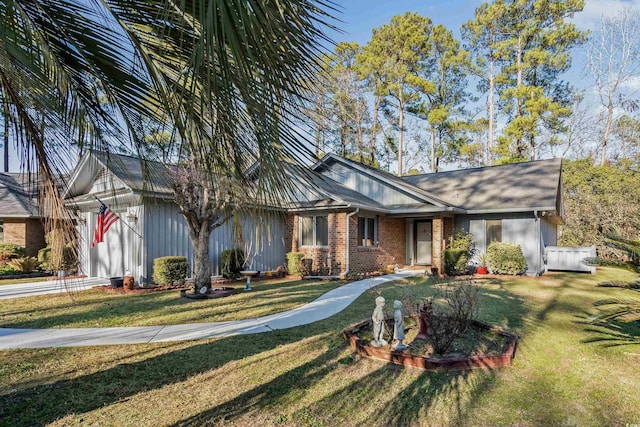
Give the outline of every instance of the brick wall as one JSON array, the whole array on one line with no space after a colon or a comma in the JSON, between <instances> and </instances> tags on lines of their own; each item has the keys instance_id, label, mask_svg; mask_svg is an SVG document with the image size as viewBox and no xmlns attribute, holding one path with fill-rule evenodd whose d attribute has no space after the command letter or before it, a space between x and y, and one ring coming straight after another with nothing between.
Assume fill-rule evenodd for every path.
<instances>
[{"instance_id":1,"label":"brick wall","mask_svg":"<svg viewBox=\"0 0 640 427\"><path fill-rule=\"evenodd\" d=\"M366 248L358 247L357 236L357 214L349 218L350 273L364 273L376 271L386 266L395 264L404 265L406 254L406 228L404 219L379 217L378 228L378 247ZM287 252L296 251L304 253L306 258L312 260L312 275L337 275L346 271L346 226L347 212L333 212L328 214L328 247L299 247L298 225L299 221L299 215L289 215L286 220L285 247Z\"/></svg>"},{"instance_id":2,"label":"brick wall","mask_svg":"<svg viewBox=\"0 0 640 427\"><path fill-rule=\"evenodd\" d=\"M389 265L399 264L401 266L405 265L406 251L406 221L401 218L378 217L378 247L358 247L357 236L358 215L350 217L350 273L365 273L377 271Z\"/></svg>"},{"instance_id":3,"label":"brick wall","mask_svg":"<svg viewBox=\"0 0 640 427\"><path fill-rule=\"evenodd\" d=\"M18 245L25 248L25 254L28 256L37 256L38 250L46 246L44 238L44 232L43 227L40 221L36 219L17 220L3 219L4 237L4 242Z\"/></svg>"}]
</instances>

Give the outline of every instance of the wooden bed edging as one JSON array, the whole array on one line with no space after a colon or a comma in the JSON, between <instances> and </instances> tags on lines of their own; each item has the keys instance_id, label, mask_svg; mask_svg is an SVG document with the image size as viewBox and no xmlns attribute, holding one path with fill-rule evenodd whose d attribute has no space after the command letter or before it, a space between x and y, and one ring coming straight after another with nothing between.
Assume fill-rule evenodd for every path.
<instances>
[{"instance_id":1,"label":"wooden bed edging","mask_svg":"<svg viewBox=\"0 0 640 427\"><path fill-rule=\"evenodd\" d=\"M365 326L369 326L371 321L367 320L359 323L344 330L343 335L348 342L352 350L362 356L403 366L427 370L456 370L499 367L504 366L510 366L515 356L517 344L517 337L501 330L477 321L472 322L477 326L491 331L497 334L508 338L508 341L500 355L480 356L435 358L409 354L409 349L403 351L380 347L372 347L358 337L357 333Z\"/></svg>"}]
</instances>

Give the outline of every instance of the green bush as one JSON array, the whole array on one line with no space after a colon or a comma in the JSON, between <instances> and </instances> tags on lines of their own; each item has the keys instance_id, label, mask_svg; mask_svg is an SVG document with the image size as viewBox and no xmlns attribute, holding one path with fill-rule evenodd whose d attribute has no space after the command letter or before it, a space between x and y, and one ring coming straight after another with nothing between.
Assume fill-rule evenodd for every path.
<instances>
[{"instance_id":1,"label":"green bush","mask_svg":"<svg viewBox=\"0 0 640 427\"><path fill-rule=\"evenodd\" d=\"M304 265L303 267L302 261L304 258L305 254L301 252L290 252L286 254L288 271L290 275L301 276L303 275Z\"/></svg>"},{"instance_id":2,"label":"green bush","mask_svg":"<svg viewBox=\"0 0 640 427\"><path fill-rule=\"evenodd\" d=\"M519 244L503 242L492 242L487 249L487 255L489 266L492 272L496 274L517 275L523 274L526 270L527 263Z\"/></svg>"},{"instance_id":3,"label":"green bush","mask_svg":"<svg viewBox=\"0 0 640 427\"><path fill-rule=\"evenodd\" d=\"M25 255L24 248L18 245L11 243L0 243L0 263L4 264L8 263L12 259L22 257Z\"/></svg>"},{"instance_id":4,"label":"green bush","mask_svg":"<svg viewBox=\"0 0 640 427\"><path fill-rule=\"evenodd\" d=\"M177 281L183 281L186 279L188 272L188 262L186 257L182 256L167 256L154 259L153 279L156 284L168 284L170 285Z\"/></svg>"},{"instance_id":5,"label":"green bush","mask_svg":"<svg viewBox=\"0 0 640 427\"><path fill-rule=\"evenodd\" d=\"M468 271L468 259L469 261L468 251L465 249L445 249L445 271L447 275L455 275L466 274Z\"/></svg>"},{"instance_id":6,"label":"green bush","mask_svg":"<svg viewBox=\"0 0 640 427\"><path fill-rule=\"evenodd\" d=\"M7 275L13 275L21 273L9 265L0 265L0 276Z\"/></svg>"},{"instance_id":7,"label":"green bush","mask_svg":"<svg viewBox=\"0 0 640 427\"><path fill-rule=\"evenodd\" d=\"M52 251L51 247L47 247L39 250L38 253L37 259L43 269L51 271L62 270L70 270L77 266L78 263L76 254L74 252L73 248L66 246L63 249L62 261L56 262L52 261L51 251Z\"/></svg>"},{"instance_id":8,"label":"green bush","mask_svg":"<svg viewBox=\"0 0 640 427\"><path fill-rule=\"evenodd\" d=\"M464 230L458 229L454 235L450 237L447 245L448 249L461 249L466 251L470 257L474 249L475 243L472 239L472 235Z\"/></svg>"},{"instance_id":9,"label":"green bush","mask_svg":"<svg viewBox=\"0 0 640 427\"><path fill-rule=\"evenodd\" d=\"M16 258L10 261L8 265L13 268L23 273L30 273L36 269L41 263L34 257L23 257L21 258Z\"/></svg>"},{"instance_id":10,"label":"green bush","mask_svg":"<svg viewBox=\"0 0 640 427\"><path fill-rule=\"evenodd\" d=\"M221 268L223 277L230 279L235 279L241 276L240 271L244 270L245 256L244 251L238 247L233 249L227 249L222 251L221 256L222 265Z\"/></svg>"}]
</instances>

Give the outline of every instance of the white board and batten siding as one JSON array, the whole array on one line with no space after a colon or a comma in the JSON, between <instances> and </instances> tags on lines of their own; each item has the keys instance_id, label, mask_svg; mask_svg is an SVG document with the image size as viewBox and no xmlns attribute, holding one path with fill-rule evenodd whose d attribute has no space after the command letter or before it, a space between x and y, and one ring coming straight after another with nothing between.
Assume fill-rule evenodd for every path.
<instances>
[{"instance_id":1,"label":"white board and batten siding","mask_svg":"<svg viewBox=\"0 0 640 427\"><path fill-rule=\"evenodd\" d=\"M209 247L212 275L219 275L221 262L220 257L223 250L236 247L240 247L244 249L247 259L246 268L259 271L265 271L274 270L285 263L285 248L284 241L285 227L283 218L274 217L264 221L244 217L237 219L233 219L212 231ZM146 252L145 256L146 282L150 281L153 269L153 262L155 258L174 255L187 256L190 266L193 267L193 250L186 223L175 204L159 201L151 201L145 204L145 226L144 231ZM238 225L242 233L242 241L238 242L237 235Z\"/></svg>"},{"instance_id":2,"label":"white board and batten siding","mask_svg":"<svg viewBox=\"0 0 640 427\"><path fill-rule=\"evenodd\" d=\"M546 248L547 270L553 270L587 272L595 274L596 270L595 266L587 264L586 260L590 258L592 259L596 257L596 246L584 247L571 247L549 246Z\"/></svg>"},{"instance_id":3,"label":"white board and batten siding","mask_svg":"<svg viewBox=\"0 0 640 427\"><path fill-rule=\"evenodd\" d=\"M502 241L516 243L520 245L527 262L526 274L531 276L538 275L545 271L544 260L544 248L551 242L555 243L555 226L543 218L536 218L533 213L527 214L519 214L503 215L495 214L483 216L479 215L462 216L456 217L456 227L464 229L472 234L476 249L485 252L488 245L486 238L486 220L502 220Z\"/></svg>"},{"instance_id":4,"label":"white board and batten siding","mask_svg":"<svg viewBox=\"0 0 640 427\"><path fill-rule=\"evenodd\" d=\"M122 276L129 270L139 283L146 284L152 282L153 264L155 258L166 256L186 256L193 269L193 249L185 221L175 204L162 201L147 200L144 205L128 208L136 213L136 220L127 220L127 207L120 210L113 210L122 218L111 226L104 238L104 242L90 248L97 216L95 212L85 212L85 225L78 226L79 234L84 241L80 246L84 249L80 255L81 269L83 273L93 277L113 277ZM217 228L211 234L209 247L212 271L212 275L220 275L220 255L223 250L235 247L242 247L247 255L247 268L262 271L274 270L285 262L284 232L285 234L284 219L273 218L263 222L242 217L239 221L242 232L242 242L236 242L237 228L233 226L234 221ZM143 237L138 237L133 231L124 225L124 221Z\"/></svg>"},{"instance_id":5,"label":"white board and batten siding","mask_svg":"<svg viewBox=\"0 0 640 427\"><path fill-rule=\"evenodd\" d=\"M125 208L111 208L121 218L109 228L102 242L91 248L97 217L97 212L83 212L84 222L77 227L81 242L79 246L82 250L79 255L80 267L81 272L91 277L123 277L128 270L138 281L142 278L144 273L143 257L144 253L143 241L135 232L141 235L144 227L144 206L139 206Z\"/></svg>"}]
</instances>

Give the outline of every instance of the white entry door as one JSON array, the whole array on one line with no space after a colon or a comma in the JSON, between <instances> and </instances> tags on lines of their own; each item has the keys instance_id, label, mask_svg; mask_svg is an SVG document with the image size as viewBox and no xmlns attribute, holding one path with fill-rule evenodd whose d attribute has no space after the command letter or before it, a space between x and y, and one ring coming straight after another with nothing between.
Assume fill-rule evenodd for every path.
<instances>
[{"instance_id":1,"label":"white entry door","mask_svg":"<svg viewBox=\"0 0 640 427\"><path fill-rule=\"evenodd\" d=\"M415 240L416 244L415 251L415 264L422 265L432 265L432 220L415 221Z\"/></svg>"}]
</instances>

